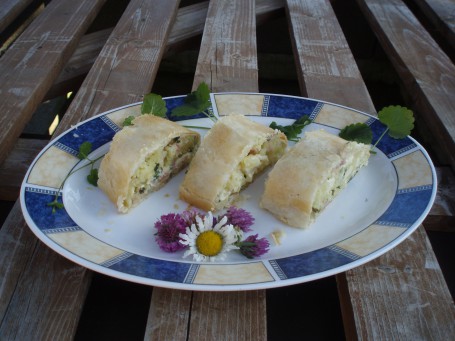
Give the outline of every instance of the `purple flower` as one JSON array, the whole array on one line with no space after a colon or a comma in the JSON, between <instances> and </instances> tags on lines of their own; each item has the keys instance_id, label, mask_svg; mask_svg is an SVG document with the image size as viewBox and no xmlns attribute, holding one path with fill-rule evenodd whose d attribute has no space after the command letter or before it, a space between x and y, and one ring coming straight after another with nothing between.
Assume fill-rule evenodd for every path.
<instances>
[{"instance_id":1,"label":"purple flower","mask_svg":"<svg viewBox=\"0 0 455 341\"><path fill-rule=\"evenodd\" d=\"M205 216L205 212L199 209L192 207L184 211L180 214L180 217L185 221L186 225L187 226L191 226L191 225L196 223L196 216L198 216L201 218L203 218Z\"/></svg>"},{"instance_id":2,"label":"purple flower","mask_svg":"<svg viewBox=\"0 0 455 341\"><path fill-rule=\"evenodd\" d=\"M235 207L236 206L231 206L227 211L225 215L228 219L228 224L231 224L240 228L243 232L247 232L252 231L251 226L252 226L254 222L254 218L253 217L250 213L243 209Z\"/></svg>"},{"instance_id":3,"label":"purple flower","mask_svg":"<svg viewBox=\"0 0 455 341\"><path fill-rule=\"evenodd\" d=\"M155 223L155 227L157 230L155 237L157 243L161 250L168 252L175 252L184 249L186 246L179 243L180 238L179 235L181 233L185 233L186 227L187 225L184 219L179 215L172 213L165 215L161 216L159 220Z\"/></svg>"},{"instance_id":4,"label":"purple flower","mask_svg":"<svg viewBox=\"0 0 455 341\"><path fill-rule=\"evenodd\" d=\"M262 238L258 239L258 234L247 237L244 241L238 243L239 248L241 253L245 256L250 259L261 256L269 251L270 244L266 238Z\"/></svg>"}]
</instances>

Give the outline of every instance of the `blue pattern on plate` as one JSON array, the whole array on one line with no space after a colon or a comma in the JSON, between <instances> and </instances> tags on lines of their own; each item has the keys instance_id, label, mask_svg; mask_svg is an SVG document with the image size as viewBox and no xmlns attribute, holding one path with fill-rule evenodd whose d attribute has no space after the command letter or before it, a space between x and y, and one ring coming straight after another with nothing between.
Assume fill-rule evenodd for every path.
<instances>
[{"instance_id":1,"label":"blue pattern on plate","mask_svg":"<svg viewBox=\"0 0 455 341\"><path fill-rule=\"evenodd\" d=\"M107 143L111 141L115 133L115 131L99 117L97 117L73 129L59 139L58 142L61 144L77 151L79 150L79 146L86 141L92 143L92 151Z\"/></svg>"},{"instance_id":2,"label":"blue pattern on plate","mask_svg":"<svg viewBox=\"0 0 455 341\"><path fill-rule=\"evenodd\" d=\"M287 278L295 278L309 275L332 269L349 263L354 260L328 248L323 248L314 251L295 256L275 260Z\"/></svg>"},{"instance_id":3,"label":"blue pattern on plate","mask_svg":"<svg viewBox=\"0 0 455 341\"><path fill-rule=\"evenodd\" d=\"M423 213L427 207L432 194L432 186L421 188L419 188L420 190L413 191L408 189L405 191L398 191L391 204L382 216L378 219L377 223L383 225L405 227L411 226Z\"/></svg>"},{"instance_id":4,"label":"blue pattern on plate","mask_svg":"<svg viewBox=\"0 0 455 341\"><path fill-rule=\"evenodd\" d=\"M198 264L185 263L155 259L125 252L120 255L101 264L94 264L93 269L101 270L98 266L139 277L166 282L183 283L189 284L193 282L199 268ZM336 245L331 246L295 256L272 260L268 262L281 280L302 277L336 269L341 266L356 262L361 257L341 248ZM66 232L80 229L67 213L65 209L59 209L52 215L52 208L46 205L54 200L55 192L46 187L30 186L26 183L21 194L21 202L33 225L43 233L38 238L49 233L55 233ZM399 190L386 212L374 224L404 227L403 233L414 225L432 202L434 184ZM73 155L77 154L80 144L86 141L92 142L93 150L111 141L118 128L102 114L81 124L78 128L72 129L55 141L53 145ZM318 113L324 102L303 98L288 97L283 95L276 95L264 94L265 98L261 115L296 119L306 114L313 119ZM412 139L408 138L397 140L385 135L378 146L389 158L393 157L413 148L420 148ZM172 109L184 103L185 96L180 96L165 99L168 110L166 115L172 120L177 121L185 119L206 117L202 114L179 118L169 116ZM375 141L385 129L384 125L374 118L370 118L368 122L372 128ZM76 254L76 258L83 257Z\"/></svg>"},{"instance_id":5,"label":"blue pattern on plate","mask_svg":"<svg viewBox=\"0 0 455 341\"><path fill-rule=\"evenodd\" d=\"M377 146L380 150L390 158L398 154L413 148L417 145L409 138L399 139L395 139L391 137L386 133L379 142ZM371 125L373 133L373 145L377 141L386 128L379 120L375 120Z\"/></svg>"},{"instance_id":6,"label":"blue pattern on plate","mask_svg":"<svg viewBox=\"0 0 455 341\"><path fill-rule=\"evenodd\" d=\"M189 116L180 117L176 116L172 116L171 113L173 109L184 104L185 98L187 96L177 96L179 97L166 98L164 99L166 103L167 110L166 117L172 121L179 121L183 120L200 118L204 118L207 117L203 114L200 114ZM211 108L208 109L211 110Z\"/></svg>"},{"instance_id":7,"label":"blue pattern on plate","mask_svg":"<svg viewBox=\"0 0 455 341\"><path fill-rule=\"evenodd\" d=\"M68 227L77 225L70 217L64 208L62 209L57 209L53 215L52 213L52 207L46 205L54 200L55 194L50 194L37 192L27 187L24 196L25 202L27 206L27 211L38 228L44 231L52 229ZM59 198L59 202L61 202L61 195Z\"/></svg>"},{"instance_id":8,"label":"blue pattern on plate","mask_svg":"<svg viewBox=\"0 0 455 341\"><path fill-rule=\"evenodd\" d=\"M174 262L150 258L137 255L133 255L109 267L111 269L137 276L159 280L181 283L183 282L190 268L191 264L185 263Z\"/></svg>"},{"instance_id":9,"label":"blue pattern on plate","mask_svg":"<svg viewBox=\"0 0 455 341\"><path fill-rule=\"evenodd\" d=\"M267 112L266 116L288 118L297 119L304 115L311 115L318 106L318 101L311 100L303 98L298 98L279 96L271 95L268 102L268 107L266 111Z\"/></svg>"}]
</instances>

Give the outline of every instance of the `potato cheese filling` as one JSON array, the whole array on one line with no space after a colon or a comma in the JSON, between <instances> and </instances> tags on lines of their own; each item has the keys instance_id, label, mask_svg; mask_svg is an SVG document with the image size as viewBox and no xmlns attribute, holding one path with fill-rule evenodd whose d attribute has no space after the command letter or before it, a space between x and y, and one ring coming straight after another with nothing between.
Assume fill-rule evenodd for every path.
<instances>
[{"instance_id":1,"label":"potato cheese filling","mask_svg":"<svg viewBox=\"0 0 455 341\"><path fill-rule=\"evenodd\" d=\"M179 189L179 197L191 205L207 211L216 211L224 208L233 203L239 192L253 182L258 174L275 163L284 152L287 146L287 138L283 133L260 123L254 121L242 115L232 114L220 118L205 136L189 167L184 179Z\"/></svg>"},{"instance_id":2,"label":"potato cheese filling","mask_svg":"<svg viewBox=\"0 0 455 341\"><path fill-rule=\"evenodd\" d=\"M349 142L337 136L323 130L307 131L303 138L287 151L283 157L277 162L269 174L265 183L264 192L261 199L260 206L265 209L290 226L305 228L309 226L320 212L333 200L336 195L346 187L348 183L358 172L361 168L367 165L370 154L370 146L355 142Z\"/></svg>"},{"instance_id":3,"label":"potato cheese filling","mask_svg":"<svg viewBox=\"0 0 455 341\"><path fill-rule=\"evenodd\" d=\"M194 136L187 136L183 137L176 137L167 145L161 150L156 151L147 156L142 164L140 164L135 173L132 175L127 197L124 200L123 205L127 207L134 206L136 201L140 201L151 192L155 191L164 185L170 177L180 170L190 161L194 152L195 140Z\"/></svg>"},{"instance_id":4,"label":"potato cheese filling","mask_svg":"<svg viewBox=\"0 0 455 341\"><path fill-rule=\"evenodd\" d=\"M152 192L157 190L167 183L171 177L188 165L200 144L200 134L184 127L179 124L154 115L140 115L132 120L132 125L126 126L114 135L113 139L108 152L101 162L98 172L98 186L116 206L120 213L126 213L141 202Z\"/></svg>"},{"instance_id":5,"label":"potato cheese filling","mask_svg":"<svg viewBox=\"0 0 455 341\"><path fill-rule=\"evenodd\" d=\"M243 159L232 173L223 190L219 193L218 200L219 203L223 203L229 201L231 196L237 194L245 187L252 182L255 176L262 171L269 165L276 162L280 154L280 141L277 135L263 143L259 143L250 149L249 153Z\"/></svg>"},{"instance_id":6,"label":"potato cheese filling","mask_svg":"<svg viewBox=\"0 0 455 341\"><path fill-rule=\"evenodd\" d=\"M354 148L354 143L348 142L346 148L342 153L339 164L331 170L325 181L323 181L316 192L312 209L313 213L313 217L327 206L340 191L346 187L348 183L357 173L360 169L368 163L368 158L365 157L365 150L363 149Z\"/></svg>"}]
</instances>

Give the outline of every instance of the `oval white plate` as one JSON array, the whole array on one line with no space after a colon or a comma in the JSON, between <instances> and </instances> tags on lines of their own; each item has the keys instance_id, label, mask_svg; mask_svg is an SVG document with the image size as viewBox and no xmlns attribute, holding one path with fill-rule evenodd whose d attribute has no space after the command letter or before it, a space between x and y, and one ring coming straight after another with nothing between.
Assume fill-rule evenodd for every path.
<instances>
[{"instance_id":1,"label":"oval white plate","mask_svg":"<svg viewBox=\"0 0 455 341\"><path fill-rule=\"evenodd\" d=\"M238 290L261 289L294 284L332 275L360 265L388 251L409 236L423 220L434 202L436 190L436 177L433 165L426 151L412 138L397 140L385 136L379 145L377 154L371 156L368 167L363 168L308 229L302 230L288 227L258 206L266 172L243 192L237 205L251 212L255 218L254 232L270 240L271 250L260 259L249 260L232 251L224 262L206 264L182 258L182 252L171 254L160 251L154 240L154 223L164 214L183 211L188 205L178 199L178 187L185 172L173 178L168 184L126 215L118 214L116 208L99 189L88 184L85 177L90 170L86 167L68 177L62 192L64 208L53 214L47 203L52 201L61 183L69 173L85 164L76 157L79 145L89 140L94 148L89 158L93 159L106 153L113 135L120 129L124 117L139 114L140 102L101 114L80 124L56 138L36 157L24 180L21 191L21 205L27 223L39 239L60 254L87 268L115 277L140 283L172 288L195 290ZM309 115L314 121L304 130L324 129L335 134L346 125L355 122L365 122L371 126L376 140L385 128L377 119L364 113L338 105L306 98L270 94L242 93L211 93L212 110L216 116L234 112L248 115L250 119L268 125L273 121L283 125L289 124L302 115ZM198 115L180 123L186 125L211 127L212 121ZM182 103L184 96L165 98L169 110ZM285 233L281 245L275 245L270 237L275 230ZM201 136L207 131L200 129Z\"/></svg>"}]
</instances>

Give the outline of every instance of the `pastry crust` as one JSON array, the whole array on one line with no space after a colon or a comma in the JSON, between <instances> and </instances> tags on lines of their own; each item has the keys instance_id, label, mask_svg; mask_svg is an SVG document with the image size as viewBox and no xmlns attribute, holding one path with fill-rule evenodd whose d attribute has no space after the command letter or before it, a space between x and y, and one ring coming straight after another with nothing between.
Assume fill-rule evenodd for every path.
<instances>
[{"instance_id":1,"label":"pastry crust","mask_svg":"<svg viewBox=\"0 0 455 341\"><path fill-rule=\"evenodd\" d=\"M104 191L112 202L116 204L119 212L126 213L131 208L137 205L147 197L149 193L157 190L167 183L171 177L188 165L200 143L200 135L172 121L152 115L140 115L133 120L133 125L125 127L114 136L109 151L102 160L98 173L98 187Z\"/></svg>"},{"instance_id":2,"label":"pastry crust","mask_svg":"<svg viewBox=\"0 0 455 341\"><path fill-rule=\"evenodd\" d=\"M216 211L230 204L240 191L254 180L255 176L268 166L274 164L285 151L287 144L286 136L280 132L258 123L252 121L241 115L231 115L220 118L203 139L201 145L192 161L179 191L180 198L190 204L207 211Z\"/></svg>"},{"instance_id":3,"label":"pastry crust","mask_svg":"<svg viewBox=\"0 0 455 341\"><path fill-rule=\"evenodd\" d=\"M265 189L260 203L261 207L268 210L278 218L290 226L302 228L308 227L320 211L342 190L361 167L367 165L370 153L368 145L347 141L335 135L319 130L320 131L307 132L304 137L279 160L268 175L265 185Z\"/></svg>"}]
</instances>

